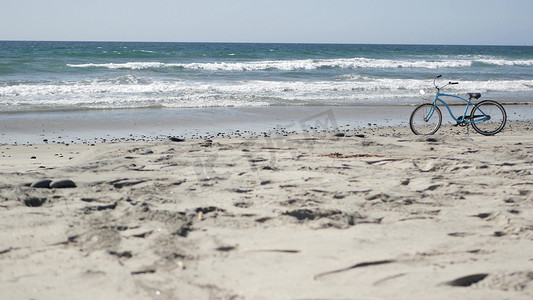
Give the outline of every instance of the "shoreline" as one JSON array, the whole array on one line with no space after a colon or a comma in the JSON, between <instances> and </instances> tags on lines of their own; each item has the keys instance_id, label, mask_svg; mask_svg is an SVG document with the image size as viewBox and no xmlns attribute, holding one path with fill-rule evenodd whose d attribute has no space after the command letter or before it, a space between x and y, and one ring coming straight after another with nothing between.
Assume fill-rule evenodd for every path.
<instances>
[{"instance_id":1,"label":"shoreline","mask_svg":"<svg viewBox=\"0 0 533 300\"><path fill-rule=\"evenodd\" d=\"M117 299L207 299L211 298L250 299L348 298L445 299L531 299L533 292L532 248L533 244L533 122L509 122L504 131L494 136L486 137L460 127L446 126L432 136L414 136L407 127L364 128L357 130L224 138L112 142L89 144L69 144L0 145L3 167L0 173L0 286L5 298L74 299L112 298ZM44 179L70 179L76 184L74 188L36 188L28 185Z\"/></svg>"},{"instance_id":2,"label":"shoreline","mask_svg":"<svg viewBox=\"0 0 533 300\"><path fill-rule=\"evenodd\" d=\"M415 106L359 105L357 106L286 106L168 109L102 110L17 113L1 114L0 144L83 143L97 143L106 142L164 140L171 136L188 139L211 138L218 136L267 135L278 133L302 133L310 130L325 131L361 130L367 128L408 126L408 119ZM533 105L507 105L508 122L533 120ZM447 113L443 110L443 125L452 124ZM462 106L451 106L455 114L462 110Z\"/></svg>"}]
</instances>

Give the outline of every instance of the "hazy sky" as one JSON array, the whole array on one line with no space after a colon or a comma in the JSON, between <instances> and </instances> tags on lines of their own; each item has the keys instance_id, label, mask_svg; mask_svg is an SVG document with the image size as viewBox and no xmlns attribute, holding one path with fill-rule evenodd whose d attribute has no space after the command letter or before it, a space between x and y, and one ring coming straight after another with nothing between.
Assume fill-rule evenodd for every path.
<instances>
[{"instance_id":1,"label":"hazy sky","mask_svg":"<svg viewBox=\"0 0 533 300\"><path fill-rule=\"evenodd\" d=\"M416 0L165 0L0 0L0 40L66 40L115 41L224 42L298 42L316 43L447 44L533 45L533 0L450 0L446 1Z\"/></svg>"}]
</instances>

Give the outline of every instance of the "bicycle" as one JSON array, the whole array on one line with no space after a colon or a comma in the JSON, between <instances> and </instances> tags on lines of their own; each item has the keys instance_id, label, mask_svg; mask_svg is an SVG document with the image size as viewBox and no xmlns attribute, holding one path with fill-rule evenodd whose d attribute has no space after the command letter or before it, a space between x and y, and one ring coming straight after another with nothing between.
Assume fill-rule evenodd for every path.
<instances>
[{"instance_id":1,"label":"bicycle","mask_svg":"<svg viewBox=\"0 0 533 300\"><path fill-rule=\"evenodd\" d=\"M441 90L449 85L460 84L457 82L449 82L441 87L436 84L436 80L443 75L438 75L433 81L436 91L434 99L431 103L426 103L419 106L411 113L409 124L413 133L417 135L430 135L436 133L440 127L442 122L442 114L437 104L440 103L446 107L451 117L457 122L454 126L465 126L472 125L475 131L483 135L489 136L494 135L501 131L505 126L507 119L507 115L505 110L501 104L493 100L484 100L476 104L472 104L473 99L477 100L481 97L481 93L468 93L468 100L456 95L441 93ZM440 97L457 98L467 103L463 114L456 117L452 112L448 104ZM425 96L425 91L421 90L420 93ZM467 114L470 107L472 108L469 115Z\"/></svg>"}]
</instances>

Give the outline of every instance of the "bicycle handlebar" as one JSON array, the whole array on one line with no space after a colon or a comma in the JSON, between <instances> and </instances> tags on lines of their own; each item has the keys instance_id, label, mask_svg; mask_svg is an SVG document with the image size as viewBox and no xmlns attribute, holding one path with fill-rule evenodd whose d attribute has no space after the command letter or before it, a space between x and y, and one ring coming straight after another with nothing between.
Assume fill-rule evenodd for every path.
<instances>
[{"instance_id":1,"label":"bicycle handlebar","mask_svg":"<svg viewBox=\"0 0 533 300\"><path fill-rule=\"evenodd\" d=\"M439 75L435 77L434 82L433 82L436 89L439 90L449 85L455 85L460 83L458 82L451 82L451 81L446 84L446 85L439 87L438 85L437 87L436 80L442 77L442 75Z\"/></svg>"}]
</instances>

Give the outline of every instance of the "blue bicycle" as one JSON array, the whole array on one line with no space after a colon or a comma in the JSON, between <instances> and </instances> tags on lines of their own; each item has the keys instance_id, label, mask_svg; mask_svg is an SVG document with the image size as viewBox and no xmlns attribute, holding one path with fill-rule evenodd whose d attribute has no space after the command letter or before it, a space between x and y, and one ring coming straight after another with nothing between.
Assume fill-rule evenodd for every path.
<instances>
[{"instance_id":1,"label":"blue bicycle","mask_svg":"<svg viewBox=\"0 0 533 300\"><path fill-rule=\"evenodd\" d=\"M442 122L442 114L437 104L442 103L447 109L451 117L457 122L454 126L465 126L472 125L476 132L487 136L494 135L501 131L505 126L507 118L506 112L501 104L493 100L484 100L476 104L472 104L472 99L480 99L481 93L468 93L468 100L456 95L441 93L441 89L449 85L455 85L459 82L451 82L439 87L435 81L443 76L441 74L434 79L433 83L437 91L432 103L426 103L419 106L412 113L410 119L410 127L413 132L418 135L431 135L438 131ZM456 117L452 112L448 104L440 97L457 98L467 103L463 114ZM421 89L423 95L426 93Z\"/></svg>"}]
</instances>

